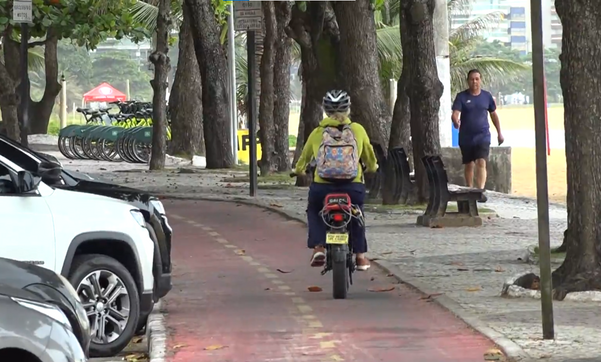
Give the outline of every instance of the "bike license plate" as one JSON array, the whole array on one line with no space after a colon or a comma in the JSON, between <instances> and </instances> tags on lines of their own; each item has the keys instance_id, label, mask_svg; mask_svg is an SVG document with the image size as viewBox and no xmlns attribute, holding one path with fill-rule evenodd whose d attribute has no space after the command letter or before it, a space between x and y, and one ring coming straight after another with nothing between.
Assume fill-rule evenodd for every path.
<instances>
[{"instance_id":1,"label":"bike license plate","mask_svg":"<svg viewBox=\"0 0 601 362\"><path fill-rule=\"evenodd\" d=\"M326 244L348 244L349 239L349 235L346 233L328 233L326 236Z\"/></svg>"}]
</instances>

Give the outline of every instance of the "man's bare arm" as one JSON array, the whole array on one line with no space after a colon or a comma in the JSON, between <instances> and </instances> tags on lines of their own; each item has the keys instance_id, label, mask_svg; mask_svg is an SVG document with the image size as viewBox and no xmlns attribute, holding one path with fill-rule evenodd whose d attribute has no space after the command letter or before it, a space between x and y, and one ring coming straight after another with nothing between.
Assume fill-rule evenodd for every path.
<instances>
[{"instance_id":1,"label":"man's bare arm","mask_svg":"<svg viewBox=\"0 0 601 362\"><path fill-rule=\"evenodd\" d=\"M499 117L496 111L490 113L491 118L492 122L495 127L497 131L497 135L498 143L499 147L504 141L504 137L501 130Z\"/></svg>"},{"instance_id":2,"label":"man's bare arm","mask_svg":"<svg viewBox=\"0 0 601 362\"><path fill-rule=\"evenodd\" d=\"M459 128L460 122L460 111L456 110L454 110L452 114L452 121L455 127L455 128Z\"/></svg>"},{"instance_id":3,"label":"man's bare arm","mask_svg":"<svg viewBox=\"0 0 601 362\"><path fill-rule=\"evenodd\" d=\"M496 111L490 113L491 118L492 122L496 129L498 134L499 134L503 133L501 131L500 122L498 114L497 115Z\"/></svg>"}]
</instances>

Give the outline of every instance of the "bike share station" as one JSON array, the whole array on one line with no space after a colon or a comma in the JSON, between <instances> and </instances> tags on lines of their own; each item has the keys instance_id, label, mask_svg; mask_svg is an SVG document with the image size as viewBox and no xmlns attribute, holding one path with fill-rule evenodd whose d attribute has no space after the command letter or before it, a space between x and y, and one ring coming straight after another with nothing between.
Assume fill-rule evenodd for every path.
<instances>
[{"instance_id":1,"label":"bike share station","mask_svg":"<svg viewBox=\"0 0 601 362\"><path fill-rule=\"evenodd\" d=\"M90 104L94 107L75 109L85 118L85 125L73 124L60 129L58 143L59 150L67 159L85 159L111 161L117 162L124 161L131 163L147 163L150 158L153 129L152 124L152 103L127 100L127 96L107 83L103 83L90 91L84 94L83 103ZM167 141L171 139L170 124L167 128ZM111 106L116 106L120 112L111 112Z\"/></svg>"}]
</instances>

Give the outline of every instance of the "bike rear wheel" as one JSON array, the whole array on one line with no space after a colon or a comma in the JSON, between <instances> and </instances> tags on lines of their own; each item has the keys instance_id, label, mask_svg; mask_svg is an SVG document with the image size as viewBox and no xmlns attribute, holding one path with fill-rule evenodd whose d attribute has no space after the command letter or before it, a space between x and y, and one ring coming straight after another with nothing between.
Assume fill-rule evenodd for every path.
<instances>
[{"instance_id":1,"label":"bike rear wheel","mask_svg":"<svg viewBox=\"0 0 601 362\"><path fill-rule=\"evenodd\" d=\"M349 250L347 245L336 245L331 247L333 286L333 299L346 299L349 287L349 269L347 265L347 257Z\"/></svg>"}]
</instances>

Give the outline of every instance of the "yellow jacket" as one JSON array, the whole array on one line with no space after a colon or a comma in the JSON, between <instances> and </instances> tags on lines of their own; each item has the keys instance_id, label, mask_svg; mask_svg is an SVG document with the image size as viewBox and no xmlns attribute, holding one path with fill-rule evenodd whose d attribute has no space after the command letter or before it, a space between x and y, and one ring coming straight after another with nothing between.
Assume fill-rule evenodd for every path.
<instances>
[{"instance_id":1,"label":"yellow jacket","mask_svg":"<svg viewBox=\"0 0 601 362\"><path fill-rule=\"evenodd\" d=\"M330 118L326 118L320 122L318 127L314 129L306 141L301 155L295 167L295 174L305 174L305 170L310 161L317 156L318 150L322 140L322 134L326 126L337 126L341 124L350 124L353 133L357 142L357 151L360 158L366 165L366 172L375 172L378 168L377 160L372 146L366 131L363 126L358 123L353 123L347 118L343 123ZM357 177L351 182L363 183L363 170L359 166ZM322 179L315 173L314 176L314 182L319 183L331 183Z\"/></svg>"}]
</instances>

